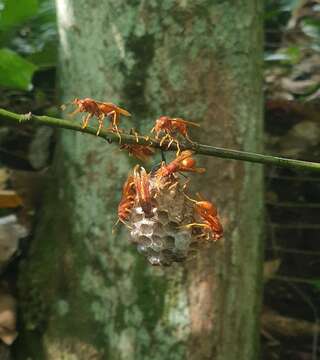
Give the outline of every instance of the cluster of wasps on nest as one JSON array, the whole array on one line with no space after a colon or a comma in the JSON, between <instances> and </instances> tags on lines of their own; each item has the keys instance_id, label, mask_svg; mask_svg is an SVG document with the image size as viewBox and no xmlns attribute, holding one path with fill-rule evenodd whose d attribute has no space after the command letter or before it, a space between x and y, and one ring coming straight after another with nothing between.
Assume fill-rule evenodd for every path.
<instances>
[{"instance_id":1,"label":"cluster of wasps on nest","mask_svg":"<svg viewBox=\"0 0 320 360\"><path fill-rule=\"evenodd\" d=\"M122 195L118 208L118 219L117 223L121 222L129 229L131 242L135 244L139 252L143 254L152 265L168 266L175 262L182 262L193 257L200 248L218 240L223 236L223 228L219 219L217 209L213 203L204 199L198 193L196 200L188 194L189 179L181 176L185 173L203 174L206 169L197 167L191 150L180 151L180 139L185 140L193 144L188 132L189 126L199 127L198 124L179 118L173 118L166 116L161 116L156 120L151 132L162 146L165 141L168 149L175 142L177 149L176 158L169 163L163 161L148 173L143 167L137 164L129 174L123 186ZM100 102L89 98L75 99L72 103L77 109L71 114L85 113L82 123L82 128L86 128L91 118L96 117L98 121L97 136L103 127L105 118L110 118L110 130L118 134L121 143L120 115L131 116L130 112L111 103ZM137 144L126 144L120 145L120 149L125 149L133 156L142 161L146 161L154 155L154 148L138 144L138 134L133 132L136 136Z\"/></svg>"}]
</instances>

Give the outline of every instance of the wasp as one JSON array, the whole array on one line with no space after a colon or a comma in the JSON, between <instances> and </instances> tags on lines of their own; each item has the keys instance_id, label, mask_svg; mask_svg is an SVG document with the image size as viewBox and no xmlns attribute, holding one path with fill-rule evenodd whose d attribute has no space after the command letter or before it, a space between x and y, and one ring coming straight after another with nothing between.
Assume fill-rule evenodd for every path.
<instances>
[{"instance_id":1,"label":"wasp","mask_svg":"<svg viewBox=\"0 0 320 360\"><path fill-rule=\"evenodd\" d=\"M142 166L139 170L139 165L136 165L133 172L134 183L136 191L137 197L138 202L144 212L146 217L152 217L153 215L152 197L151 197L149 176L144 168Z\"/></svg>"},{"instance_id":2,"label":"wasp","mask_svg":"<svg viewBox=\"0 0 320 360\"><path fill-rule=\"evenodd\" d=\"M193 152L190 150L185 150L171 162L168 164L162 163L159 169L155 172L156 182L156 187L158 190L162 187L169 185L169 190L177 185L178 185L179 181L177 181L177 176L176 178L175 173L180 172L193 172L201 174L207 170L204 168L196 168L196 161L192 158ZM185 189L186 185L185 183L184 187Z\"/></svg>"},{"instance_id":3,"label":"wasp","mask_svg":"<svg viewBox=\"0 0 320 360\"><path fill-rule=\"evenodd\" d=\"M177 146L178 152L177 150L177 155L181 154L180 153L180 144L178 140L174 137L178 134L189 141L189 142L193 144L193 142L190 138L188 132L188 126L200 127L200 125L196 123L187 121L181 118L171 118L167 116L162 116L156 120L155 125L151 130L151 133L155 133L157 139L159 139L162 132L165 135L161 138L160 145L162 145L165 140L169 141L167 148L169 148L174 141Z\"/></svg>"},{"instance_id":4,"label":"wasp","mask_svg":"<svg viewBox=\"0 0 320 360\"><path fill-rule=\"evenodd\" d=\"M120 202L118 206L118 220L116 224L114 225L117 225L119 221L120 221L125 224L129 217L133 206L135 201L136 193L134 178L132 175L129 175L126 181L123 186L122 195Z\"/></svg>"},{"instance_id":5,"label":"wasp","mask_svg":"<svg viewBox=\"0 0 320 360\"><path fill-rule=\"evenodd\" d=\"M119 128L118 127L120 119L120 115L131 116L131 115L127 110L123 109L112 103L104 102L97 101L90 98L80 99L77 98L72 101L72 104L77 106L77 109L71 114L72 116L80 112L88 113L84 117L82 123L82 128L87 128L89 121L93 116L97 117L99 123L98 128L96 135L100 135L99 134L103 126L105 117L112 116L112 122L111 120L112 130L116 131L119 136L120 140L121 140Z\"/></svg>"},{"instance_id":6,"label":"wasp","mask_svg":"<svg viewBox=\"0 0 320 360\"><path fill-rule=\"evenodd\" d=\"M220 221L218 217L218 212L216 206L212 203L208 201L201 199L201 197L199 201L192 199L186 195L185 195L189 200L195 204L195 210L196 212L202 220L202 223L193 223L182 226L188 228L197 227L204 228L206 231L199 236L204 237L209 240L211 236L214 241L220 239L223 235L223 228Z\"/></svg>"},{"instance_id":7,"label":"wasp","mask_svg":"<svg viewBox=\"0 0 320 360\"><path fill-rule=\"evenodd\" d=\"M120 149L124 149L128 151L129 155L133 156L141 161L146 162L150 159L150 157L154 155L155 152L153 148L149 146L145 146L136 144L124 144L120 146Z\"/></svg>"},{"instance_id":8,"label":"wasp","mask_svg":"<svg viewBox=\"0 0 320 360\"><path fill-rule=\"evenodd\" d=\"M203 173L207 170L204 168L196 168L196 161L192 158L193 152L190 150L185 150L171 162L167 165L163 163L162 164L159 170L157 170L156 175L158 178L167 177L177 172L190 172Z\"/></svg>"}]
</instances>

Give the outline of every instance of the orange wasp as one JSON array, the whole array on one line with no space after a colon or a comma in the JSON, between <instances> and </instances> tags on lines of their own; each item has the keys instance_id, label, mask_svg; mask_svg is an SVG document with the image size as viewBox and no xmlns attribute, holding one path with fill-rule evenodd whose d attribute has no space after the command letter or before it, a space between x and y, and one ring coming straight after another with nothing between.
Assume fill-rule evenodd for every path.
<instances>
[{"instance_id":1,"label":"orange wasp","mask_svg":"<svg viewBox=\"0 0 320 360\"><path fill-rule=\"evenodd\" d=\"M129 175L123 187L122 196L122 197L118 206L118 220L115 225L115 227L118 223L120 221L125 224L128 219L131 212L131 210L134 204L136 193L134 182L134 179L132 175Z\"/></svg>"},{"instance_id":2,"label":"orange wasp","mask_svg":"<svg viewBox=\"0 0 320 360\"><path fill-rule=\"evenodd\" d=\"M170 163L166 165L163 163L159 170L155 173L158 178L167 177L177 172L190 172L203 173L206 171L205 168L196 168L196 161L192 158L193 152L190 150L185 150L177 157L171 162Z\"/></svg>"},{"instance_id":3,"label":"orange wasp","mask_svg":"<svg viewBox=\"0 0 320 360\"><path fill-rule=\"evenodd\" d=\"M135 144L124 144L120 146L120 149L123 149L128 150L129 154L129 155L133 156L138 159L144 162L147 162L150 158L150 157L154 155L155 152L154 149L148 146L146 146Z\"/></svg>"},{"instance_id":4,"label":"orange wasp","mask_svg":"<svg viewBox=\"0 0 320 360\"><path fill-rule=\"evenodd\" d=\"M187 121L181 118L171 118L167 116L162 116L156 120L155 126L151 129L151 133L155 132L156 136L156 139L159 139L161 133L166 134L161 138L160 145L162 145L165 140L169 140L168 149L172 143L176 142L178 150L177 154L180 154L180 145L178 140L174 136L179 133L183 138L187 139L191 143L193 143L189 136L188 131L188 126L193 126L200 127L200 125L196 123Z\"/></svg>"},{"instance_id":5,"label":"orange wasp","mask_svg":"<svg viewBox=\"0 0 320 360\"><path fill-rule=\"evenodd\" d=\"M146 217L152 217L153 215L152 209L153 210L151 194L149 184L150 186L149 180L149 176L146 172L146 171L142 166L139 172L139 165L136 165L133 172L134 182L135 187L139 204L144 212Z\"/></svg>"},{"instance_id":6,"label":"orange wasp","mask_svg":"<svg viewBox=\"0 0 320 360\"><path fill-rule=\"evenodd\" d=\"M120 119L120 115L131 116L131 115L127 110L123 109L112 103L102 102L97 101L90 98L80 99L77 98L72 101L72 104L76 105L77 109L71 114L72 116L80 112L84 112L88 113L83 119L82 128L86 128L90 119L94 116L98 117L99 126L96 135L100 135L99 134L102 128L105 117L112 116L112 130L116 130L121 140L120 133L118 127Z\"/></svg>"},{"instance_id":7,"label":"orange wasp","mask_svg":"<svg viewBox=\"0 0 320 360\"><path fill-rule=\"evenodd\" d=\"M191 227L202 227L210 231L199 236L201 237L205 236L208 241L211 235L213 240L215 241L219 239L223 236L223 228L219 219L217 209L214 204L208 201L201 199L198 201L192 199L186 195L185 195L189 200L195 203L195 211L200 217L203 221L203 223L193 223L183 226L188 228Z\"/></svg>"}]
</instances>

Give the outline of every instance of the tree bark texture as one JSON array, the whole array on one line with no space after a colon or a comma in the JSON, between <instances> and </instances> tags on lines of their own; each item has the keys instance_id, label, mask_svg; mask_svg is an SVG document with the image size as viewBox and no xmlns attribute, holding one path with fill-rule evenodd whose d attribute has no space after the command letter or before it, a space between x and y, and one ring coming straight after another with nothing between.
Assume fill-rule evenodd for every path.
<instances>
[{"instance_id":1,"label":"tree bark texture","mask_svg":"<svg viewBox=\"0 0 320 360\"><path fill-rule=\"evenodd\" d=\"M198 156L199 165L207 167L207 174L192 176L193 187L218 205L225 230L224 240L205 251L194 260L168 268L152 268L127 241L128 232L123 228L112 235L122 185L129 169L136 162L103 140L62 130L56 150L49 187L39 225L20 279L21 309L25 329L20 340L26 353L34 359L130 359L175 360L186 359L249 360L257 357L262 261L262 168L258 165ZM60 83L64 102L80 97L91 97L123 106L133 114L132 119L124 118L122 124L145 132L151 129L156 118L161 115L175 116L199 122L202 128L191 134L194 139L205 143L249 151L260 151L262 142L262 93L261 70L262 48L262 3L257 0L165 0L159 1L95 0L57 0L61 60Z\"/></svg>"}]
</instances>

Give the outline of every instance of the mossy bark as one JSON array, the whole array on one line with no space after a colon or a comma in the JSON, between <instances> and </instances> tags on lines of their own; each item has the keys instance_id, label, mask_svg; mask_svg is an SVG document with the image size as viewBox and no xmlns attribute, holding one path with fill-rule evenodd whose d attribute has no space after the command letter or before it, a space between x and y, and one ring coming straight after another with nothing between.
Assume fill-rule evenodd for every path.
<instances>
[{"instance_id":1,"label":"mossy bark","mask_svg":"<svg viewBox=\"0 0 320 360\"><path fill-rule=\"evenodd\" d=\"M262 169L259 165L201 157L198 162L208 169L206 175L194 177L195 188L217 204L226 229L224 240L191 262L165 269L151 268L128 243L126 230L121 228L114 236L111 230L117 217L116 212L123 181L133 161L104 141L80 134L64 131L59 136L50 183L38 229L20 278L21 305L24 328L21 338L23 359L28 355L35 359L191 359L246 360L256 358L259 333L258 322L261 290L262 242ZM262 47L262 22L261 1L257 0L187 0L139 1L113 0L57 0L61 61L60 81L64 102L76 97L91 97L120 104L134 115L132 119L123 119L123 125L148 132L155 118L164 114L199 121L202 128L192 136L201 142L250 151L260 151L262 140L262 94L261 71Z\"/></svg>"}]
</instances>

